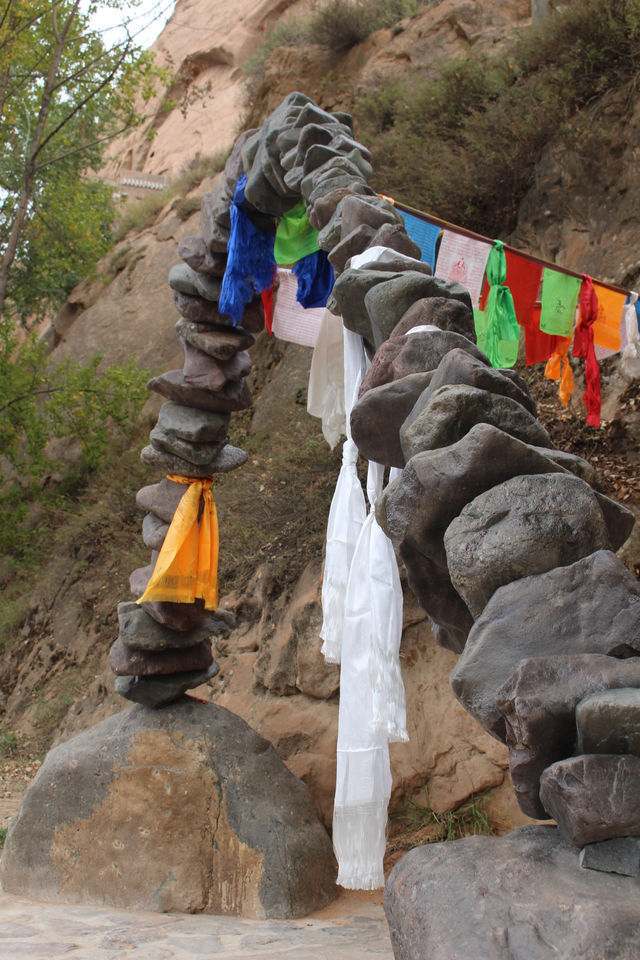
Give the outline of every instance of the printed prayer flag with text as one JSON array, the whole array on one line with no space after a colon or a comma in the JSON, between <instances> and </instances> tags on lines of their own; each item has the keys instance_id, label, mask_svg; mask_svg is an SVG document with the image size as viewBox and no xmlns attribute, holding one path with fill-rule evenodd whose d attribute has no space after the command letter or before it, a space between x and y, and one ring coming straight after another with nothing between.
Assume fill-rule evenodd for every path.
<instances>
[{"instance_id":1,"label":"printed prayer flag with text","mask_svg":"<svg viewBox=\"0 0 640 960\"><path fill-rule=\"evenodd\" d=\"M593 326L595 348L603 348L603 357L619 351L621 347L621 326L624 306L626 297L624 293L612 290L594 281L594 286L598 301L598 316Z\"/></svg>"},{"instance_id":2,"label":"printed prayer flag with text","mask_svg":"<svg viewBox=\"0 0 640 960\"><path fill-rule=\"evenodd\" d=\"M491 244L461 235L449 230L444 230L434 275L445 280L457 282L469 291L474 308L478 307L487 260L492 248Z\"/></svg>"},{"instance_id":3,"label":"printed prayer flag with text","mask_svg":"<svg viewBox=\"0 0 640 960\"><path fill-rule=\"evenodd\" d=\"M572 332L576 306L582 280L549 268L544 268L543 272L540 328L542 332L552 335L564 337L570 336Z\"/></svg>"}]
</instances>

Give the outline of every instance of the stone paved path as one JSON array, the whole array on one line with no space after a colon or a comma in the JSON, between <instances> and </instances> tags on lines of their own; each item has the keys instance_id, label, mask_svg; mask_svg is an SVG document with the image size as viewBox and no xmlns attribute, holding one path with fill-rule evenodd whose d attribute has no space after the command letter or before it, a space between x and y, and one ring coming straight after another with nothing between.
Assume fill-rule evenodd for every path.
<instances>
[{"instance_id":1,"label":"stone paved path","mask_svg":"<svg viewBox=\"0 0 640 960\"><path fill-rule=\"evenodd\" d=\"M381 902L381 893L343 893L335 904L309 917L295 921L261 921L200 915L137 913L98 907L40 903L0 892L0 960L144 960L288 960L394 960Z\"/></svg>"}]
</instances>

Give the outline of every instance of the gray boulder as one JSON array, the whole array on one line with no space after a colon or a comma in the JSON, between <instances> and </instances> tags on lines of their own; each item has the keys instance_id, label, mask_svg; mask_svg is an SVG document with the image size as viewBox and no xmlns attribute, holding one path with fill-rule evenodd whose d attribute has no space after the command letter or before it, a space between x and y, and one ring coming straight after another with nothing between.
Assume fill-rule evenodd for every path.
<instances>
[{"instance_id":1,"label":"gray boulder","mask_svg":"<svg viewBox=\"0 0 640 960\"><path fill-rule=\"evenodd\" d=\"M414 327L422 325L434 325L444 330L450 330L464 336L472 342L476 343L476 336L472 309L462 300L449 298L441 295L431 295L417 300L407 309L389 335L390 339L405 334Z\"/></svg>"},{"instance_id":2,"label":"gray boulder","mask_svg":"<svg viewBox=\"0 0 640 960\"><path fill-rule=\"evenodd\" d=\"M632 755L625 756L600 754L571 757L555 763L545 770L541 778L540 800L556 821L562 834L578 847L616 837L634 836L640 834L640 757Z\"/></svg>"},{"instance_id":3,"label":"gray boulder","mask_svg":"<svg viewBox=\"0 0 640 960\"><path fill-rule=\"evenodd\" d=\"M211 463L219 453L223 443L194 443L183 439L157 425L150 432L151 443L156 448L177 457L181 458L198 467L204 467Z\"/></svg>"},{"instance_id":4,"label":"gray boulder","mask_svg":"<svg viewBox=\"0 0 640 960\"><path fill-rule=\"evenodd\" d=\"M369 460L391 466L402 467L406 464L400 441L400 428L418 398L427 386L432 376L432 371L423 373L416 373L366 391L359 399L352 409L350 421L352 436L362 456Z\"/></svg>"},{"instance_id":5,"label":"gray boulder","mask_svg":"<svg viewBox=\"0 0 640 960\"><path fill-rule=\"evenodd\" d=\"M164 477L160 482L146 486L140 489L136 495L136 504L142 511L150 511L162 520L169 524L173 518L177 507L186 489L184 485Z\"/></svg>"},{"instance_id":6,"label":"gray boulder","mask_svg":"<svg viewBox=\"0 0 640 960\"><path fill-rule=\"evenodd\" d=\"M168 279L169 285L173 290L187 295L200 297L208 301L215 302L219 300L221 288L221 281L208 275L199 273L184 263L180 263L173 266L170 270Z\"/></svg>"},{"instance_id":7,"label":"gray boulder","mask_svg":"<svg viewBox=\"0 0 640 960\"><path fill-rule=\"evenodd\" d=\"M212 254L203 240L202 234L183 238L178 242L178 254L192 269L200 273L217 277L223 277L226 268L227 258L225 254Z\"/></svg>"},{"instance_id":8,"label":"gray boulder","mask_svg":"<svg viewBox=\"0 0 640 960\"><path fill-rule=\"evenodd\" d=\"M579 860L581 867L631 877L640 877L640 837L627 837L623 838L614 838L597 843L585 845L581 850Z\"/></svg>"},{"instance_id":9,"label":"gray boulder","mask_svg":"<svg viewBox=\"0 0 640 960\"><path fill-rule=\"evenodd\" d=\"M578 864L578 852L550 826L525 826L501 838L479 836L418 847L403 857L391 872L383 897L396 960L561 960L602 960L606 957L630 960L640 955L640 881L584 870Z\"/></svg>"},{"instance_id":10,"label":"gray boulder","mask_svg":"<svg viewBox=\"0 0 640 960\"><path fill-rule=\"evenodd\" d=\"M209 412L173 402L167 402L162 405L158 418L158 426L189 442L215 442L223 440L226 436L230 419L228 414Z\"/></svg>"},{"instance_id":11,"label":"gray boulder","mask_svg":"<svg viewBox=\"0 0 640 960\"><path fill-rule=\"evenodd\" d=\"M200 671L208 669L213 661L210 640L204 640L192 646L180 649L175 647L159 651L147 650L126 646L119 637L110 648L109 665L115 674L121 676L139 676L164 675L187 671Z\"/></svg>"},{"instance_id":12,"label":"gray boulder","mask_svg":"<svg viewBox=\"0 0 640 960\"><path fill-rule=\"evenodd\" d=\"M459 516L452 521L443 537L452 583L476 619L496 589L518 579L544 573L558 567L567 566L596 551L610 548L605 521L596 497L587 484L570 474L553 473L514 477L481 494L463 508Z\"/></svg>"},{"instance_id":13,"label":"gray boulder","mask_svg":"<svg viewBox=\"0 0 640 960\"><path fill-rule=\"evenodd\" d=\"M591 693L579 702L576 708L576 722L578 734L577 754L632 754L640 757L640 682L636 684L631 683L628 687L613 690L609 689Z\"/></svg>"},{"instance_id":14,"label":"gray boulder","mask_svg":"<svg viewBox=\"0 0 640 960\"><path fill-rule=\"evenodd\" d=\"M177 700L189 690L206 683L218 674L219 666L214 662L206 671L188 671L163 676L147 677L116 677L114 685L115 691L122 697L135 703L139 703L151 709L156 709Z\"/></svg>"},{"instance_id":15,"label":"gray boulder","mask_svg":"<svg viewBox=\"0 0 640 960\"><path fill-rule=\"evenodd\" d=\"M366 341L373 342L373 336L369 316L364 304L365 296L372 287L399 274L391 272L348 268L336 280L332 291L327 302L327 308L332 312L342 317L344 326L348 329L363 336Z\"/></svg>"},{"instance_id":16,"label":"gray boulder","mask_svg":"<svg viewBox=\"0 0 640 960\"><path fill-rule=\"evenodd\" d=\"M369 316L375 345L379 347L387 338L415 301L427 297L443 297L460 301L470 310L472 309L470 296L467 290L453 281L447 281L419 272L407 271L385 283L379 285L369 291L365 297L365 306Z\"/></svg>"},{"instance_id":17,"label":"gray boulder","mask_svg":"<svg viewBox=\"0 0 640 960\"><path fill-rule=\"evenodd\" d=\"M50 751L26 795L6 842L1 868L3 889L16 895L142 911L224 914L257 918L295 918L322 907L336 897L335 868L330 840L318 817L307 787L289 772L271 746L238 717L219 707L186 697L157 711L136 704Z\"/></svg>"},{"instance_id":18,"label":"gray boulder","mask_svg":"<svg viewBox=\"0 0 640 960\"><path fill-rule=\"evenodd\" d=\"M361 253L371 245L371 241L375 231L372 227L362 224L353 230L341 239L339 243L332 247L328 254L329 261L333 267L336 274L342 273L346 267L350 258Z\"/></svg>"},{"instance_id":19,"label":"gray boulder","mask_svg":"<svg viewBox=\"0 0 640 960\"><path fill-rule=\"evenodd\" d=\"M360 395L369 389L414 373L424 372L436 369L444 356L451 350L457 347L467 351L482 362L485 358L475 345L460 335L452 332L433 329L425 332L418 332L386 341L377 349L370 368L362 382ZM375 276L377 271L365 271ZM339 280L346 276L351 271L347 271ZM378 272L379 277L386 275Z\"/></svg>"},{"instance_id":20,"label":"gray boulder","mask_svg":"<svg viewBox=\"0 0 640 960\"><path fill-rule=\"evenodd\" d=\"M599 551L568 566L555 568L546 573L520 579L499 588L491 598L470 632L465 649L451 675L452 690L463 705L489 733L504 742L506 737L505 722L495 705L498 690L521 660L528 657L545 657L549 655L595 653L623 658L640 655L640 584L615 555L607 551Z\"/></svg>"},{"instance_id":21,"label":"gray boulder","mask_svg":"<svg viewBox=\"0 0 640 960\"><path fill-rule=\"evenodd\" d=\"M521 660L508 678L496 691L495 704L505 723L505 739L508 747L512 783L520 808L530 817L544 819L549 816L539 800L540 778L544 770L553 763L577 753L598 752L593 750L576 749L576 706L587 695L597 691L606 691L606 695L620 692L616 688L640 687L640 657L633 657L620 660L610 656L593 654L536 656Z\"/></svg>"},{"instance_id":22,"label":"gray boulder","mask_svg":"<svg viewBox=\"0 0 640 960\"><path fill-rule=\"evenodd\" d=\"M164 521L152 511L146 514L143 520L142 529L143 542L152 550L159 551L161 548L169 528L169 523Z\"/></svg>"},{"instance_id":23,"label":"gray boulder","mask_svg":"<svg viewBox=\"0 0 640 960\"><path fill-rule=\"evenodd\" d=\"M226 360L220 360L198 349L185 340L181 338L185 359L183 369L184 378L187 383L199 388L206 389L213 393L220 391L229 381L240 381L247 376L251 368L251 357L247 350L239 350Z\"/></svg>"},{"instance_id":24,"label":"gray boulder","mask_svg":"<svg viewBox=\"0 0 640 960\"><path fill-rule=\"evenodd\" d=\"M164 651L170 649L181 649L197 645L203 640L227 633L229 628L225 621L217 619L214 614L209 614L197 625L186 631L170 629L149 616L141 606L134 602L122 602L118 604L119 637L125 646L147 651Z\"/></svg>"},{"instance_id":25,"label":"gray boulder","mask_svg":"<svg viewBox=\"0 0 640 960\"><path fill-rule=\"evenodd\" d=\"M216 328L180 319L175 326L177 334L197 349L221 361L230 360L237 352L242 351L253 345L254 337L242 328Z\"/></svg>"},{"instance_id":26,"label":"gray boulder","mask_svg":"<svg viewBox=\"0 0 640 960\"><path fill-rule=\"evenodd\" d=\"M162 469L166 473L170 473L190 477L207 477L219 473L231 472L244 464L248 458L246 452L229 444L225 444L217 449L214 456L208 461L201 465L197 465L180 457L167 453L163 450L151 445L144 447L140 455L142 462L151 467Z\"/></svg>"},{"instance_id":27,"label":"gray boulder","mask_svg":"<svg viewBox=\"0 0 640 960\"><path fill-rule=\"evenodd\" d=\"M175 402L205 410L223 412L230 412L246 409L252 405L252 397L245 380L234 382L228 381L218 390L213 392L206 388L197 387L187 382L182 369L168 371L148 381L147 388Z\"/></svg>"},{"instance_id":28,"label":"gray boulder","mask_svg":"<svg viewBox=\"0 0 640 960\"><path fill-rule=\"evenodd\" d=\"M174 304L183 318L194 323L212 325L219 328L234 327L232 320L229 316L219 313L217 303L174 290L173 295ZM252 333L259 333L264 327L264 312L261 299L257 298L249 302L245 307L242 317L242 329Z\"/></svg>"},{"instance_id":29,"label":"gray boulder","mask_svg":"<svg viewBox=\"0 0 640 960\"><path fill-rule=\"evenodd\" d=\"M524 442L539 446L550 445L551 441L546 430L520 403L510 397L459 383L443 385L433 392L429 389L429 399L423 407L421 397L417 402L422 408L415 417L412 411L400 432L400 440L407 461L422 451L451 445L459 440L473 426L479 423L488 423ZM406 337L410 340L421 335L416 334ZM388 341L394 343L401 341Z\"/></svg>"}]
</instances>

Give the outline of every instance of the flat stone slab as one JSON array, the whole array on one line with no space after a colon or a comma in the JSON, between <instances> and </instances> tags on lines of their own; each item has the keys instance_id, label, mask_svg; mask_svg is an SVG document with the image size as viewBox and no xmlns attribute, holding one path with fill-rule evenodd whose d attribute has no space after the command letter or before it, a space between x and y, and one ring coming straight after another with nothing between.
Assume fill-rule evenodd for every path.
<instances>
[{"instance_id":1,"label":"flat stone slab","mask_svg":"<svg viewBox=\"0 0 640 960\"><path fill-rule=\"evenodd\" d=\"M213 661L210 640L204 640L192 646L179 649L173 648L158 651L132 647L124 644L118 637L109 650L109 664L116 676L145 676L173 674L177 672L207 670Z\"/></svg>"},{"instance_id":2,"label":"flat stone slab","mask_svg":"<svg viewBox=\"0 0 640 960\"><path fill-rule=\"evenodd\" d=\"M160 676L142 677L116 677L114 686L117 693L124 698L132 702L141 704L152 709L156 709L177 700L189 690L199 686L216 676L219 671L219 666L214 661L206 671L188 671Z\"/></svg>"},{"instance_id":3,"label":"flat stone slab","mask_svg":"<svg viewBox=\"0 0 640 960\"><path fill-rule=\"evenodd\" d=\"M183 369L168 371L148 381L147 388L173 401L189 406L204 410L224 412L232 412L248 408L252 405L252 397L249 388L244 380L236 382L228 381L218 390L214 392L209 389L196 386L187 382Z\"/></svg>"},{"instance_id":4,"label":"flat stone slab","mask_svg":"<svg viewBox=\"0 0 640 960\"><path fill-rule=\"evenodd\" d=\"M193 323L184 319L180 319L175 326L177 334L197 349L210 356L222 361L230 360L238 351L245 350L254 343L254 337L242 328L215 328L203 324Z\"/></svg>"},{"instance_id":5,"label":"flat stone slab","mask_svg":"<svg viewBox=\"0 0 640 960\"><path fill-rule=\"evenodd\" d=\"M328 834L320 822L307 787L287 770L273 748L238 717L220 707L186 697L156 711L136 704L50 751L25 796L21 809L10 828L0 866L4 891L56 901L189 913L213 913L260 918L294 918L328 904L337 895L335 864Z\"/></svg>"},{"instance_id":6,"label":"flat stone slab","mask_svg":"<svg viewBox=\"0 0 640 960\"><path fill-rule=\"evenodd\" d=\"M579 702L576 709L576 722L578 733L578 742L577 753L582 754L602 753L607 754L633 754L640 757L640 689L634 688L631 683L629 687L595 692L588 695Z\"/></svg>"},{"instance_id":7,"label":"flat stone slab","mask_svg":"<svg viewBox=\"0 0 640 960\"><path fill-rule=\"evenodd\" d=\"M640 836L615 838L584 846L581 851L579 861L583 868L618 874L623 876L640 877Z\"/></svg>"},{"instance_id":8,"label":"flat stone slab","mask_svg":"<svg viewBox=\"0 0 640 960\"><path fill-rule=\"evenodd\" d=\"M585 960L602 960L607 957L632 960L640 955L640 880L581 869L577 850L561 838L554 826L525 826L501 838L477 836L444 843L431 844L414 849L395 866L386 885L384 900L396 960Z\"/></svg>"},{"instance_id":9,"label":"flat stone slab","mask_svg":"<svg viewBox=\"0 0 640 960\"><path fill-rule=\"evenodd\" d=\"M228 414L204 411L186 405L168 401L162 405L158 418L158 425L164 429L189 442L219 442L225 439L228 429L230 418Z\"/></svg>"},{"instance_id":10,"label":"flat stone slab","mask_svg":"<svg viewBox=\"0 0 640 960\"><path fill-rule=\"evenodd\" d=\"M470 632L465 649L451 675L452 689L462 704L488 732L504 742L506 734L505 722L494 703L498 689L510 675L521 659L560 654L598 653L622 658L640 655L640 584L617 557L609 551L598 551L573 564L519 580L499 588L491 598Z\"/></svg>"},{"instance_id":11,"label":"flat stone slab","mask_svg":"<svg viewBox=\"0 0 640 960\"><path fill-rule=\"evenodd\" d=\"M175 630L163 625L148 615L141 605L131 601L118 603L119 637L126 646L149 651L162 651L170 649L181 649L193 646L208 638L228 632L228 626L225 621L216 619L215 614L209 614L205 620L188 630Z\"/></svg>"},{"instance_id":12,"label":"flat stone slab","mask_svg":"<svg viewBox=\"0 0 640 960\"><path fill-rule=\"evenodd\" d=\"M574 845L581 847L587 844L619 837L640 835L640 757L608 754L587 754L558 761L545 770L541 778L540 800L556 821L560 830Z\"/></svg>"},{"instance_id":13,"label":"flat stone slab","mask_svg":"<svg viewBox=\"0 0 640 960\"><path fill-rule=\"evenodd\" d=\"M202 466L198 466L188 461L160 450L152 445L144 447L140 455L142 462L149 466L159 468L168 473L191 477L207 477L214 474L229 472L243 465L247 459L247 453L239 448L226 444L220 448L213 458Z\"/></svg>"}]
</instances>

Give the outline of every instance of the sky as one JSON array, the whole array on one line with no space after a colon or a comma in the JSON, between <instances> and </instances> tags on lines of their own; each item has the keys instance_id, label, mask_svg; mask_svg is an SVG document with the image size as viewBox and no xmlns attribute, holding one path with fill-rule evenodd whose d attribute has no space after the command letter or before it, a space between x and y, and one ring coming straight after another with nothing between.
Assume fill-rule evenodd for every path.
<instances>
[{"instance_id":1,"label":"sky","mask_svg":"<svg viewBox=\"0 0 640 960\"><path fill-rule=\"evenodd\" d=\"M124 38L125 34L122 28L123 21L129 21L129 30L135 37L136 43L143 48L148 48L158 36L175 7L175 0L141 0L137 4L124 1L121 9L115 10L100 4L91 17L92 25L102 33L105 45L111 46ZM89 9L90 3L86 0L82 6Z\"/></svg>"}]
</instances>

